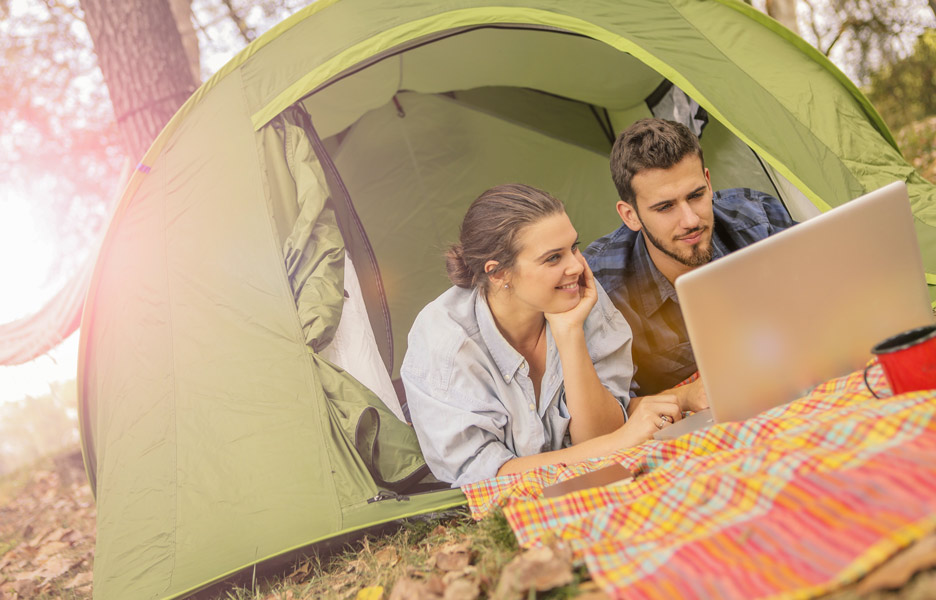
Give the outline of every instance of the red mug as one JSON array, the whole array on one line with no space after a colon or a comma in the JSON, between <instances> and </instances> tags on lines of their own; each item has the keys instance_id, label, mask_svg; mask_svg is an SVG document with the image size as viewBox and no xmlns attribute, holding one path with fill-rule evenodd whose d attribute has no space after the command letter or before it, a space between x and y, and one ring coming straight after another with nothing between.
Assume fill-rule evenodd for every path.
<instances>
[{"instance_id":1,"label":"red mug","mask_svg":"<svg viewBox=\"0 0 936 600\"><path fill-rule=\"evenodd\" d=\"M889 383L894 395L920 390L936 389L936 325L930 325L909 330L886 339L874 346L871 351L877 358L883 369L886 378ZM869 389L874 396L878 396L869 385Z\"/></svg>"}]
</instances>

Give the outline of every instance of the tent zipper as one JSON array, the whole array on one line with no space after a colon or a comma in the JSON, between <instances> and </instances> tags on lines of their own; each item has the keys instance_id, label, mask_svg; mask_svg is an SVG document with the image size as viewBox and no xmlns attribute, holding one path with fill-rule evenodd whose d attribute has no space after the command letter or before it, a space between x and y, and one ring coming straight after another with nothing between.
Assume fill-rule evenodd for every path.
<instances>
[{"instance_id":1,"label":"tent zipper","mask_svg":"<svg viewBox=\"0 0 936 600\"><path fill-rule=\"evenodd\" d=\"M387 340L388 356L385 360L388 370L392 372L394 361L394 352L390 314L386 294L375 253L371 244L345 184L317 132L307 111L297 104L295 106L302 121L303 128L311 140L313 147L323 169L333 199L337 196L341 198L347 209L354 226L357 230L373 271L380 307L384 321Z\"/></svg>"},{"instance_id":2,"label":"tent zipper","mask_svg":"<svg viewBox=\"0 0 936 600\"><path fill-rule=\"evenodd\" d=\"M398 494L396 492L388 491L380 491L377 495L366 500L368 504L392 499L399 502L406 501L410 501L410 496Z\"/></svg>"}]
</instances>

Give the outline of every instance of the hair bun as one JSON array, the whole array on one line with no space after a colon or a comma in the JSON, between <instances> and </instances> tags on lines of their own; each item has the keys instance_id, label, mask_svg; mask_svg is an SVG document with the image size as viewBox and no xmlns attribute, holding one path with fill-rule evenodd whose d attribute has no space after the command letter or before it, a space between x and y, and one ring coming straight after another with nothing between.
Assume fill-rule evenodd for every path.
<instances>
[{"instance_id":1,"label":"hair bun","mask_svg":"<svg viewBox=\"0 0 936 600\"><path fill-rule=\"evenodd\" d=\"M473 274L465 261L461 244L453 244L446 253L446 271L451 282L456 286L463 288L471 288L473 284Z\"/></svg>"}]
</instances>

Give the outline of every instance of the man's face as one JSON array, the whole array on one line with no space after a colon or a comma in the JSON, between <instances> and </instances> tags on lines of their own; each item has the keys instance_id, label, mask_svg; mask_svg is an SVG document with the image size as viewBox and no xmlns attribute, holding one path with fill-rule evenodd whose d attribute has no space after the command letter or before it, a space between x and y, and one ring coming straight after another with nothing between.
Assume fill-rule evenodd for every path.
<instances>
[{"instance_id":1,"label":"man's face","mask_svg":"<svg viewBox=\"0 0 936 600\"><path fill-rule=\"evenodd\" d=\"M695 155L690 155L669 169L653 169L642 171L633 177L632 184L636 197L635 206L618 201L618 213L630 229L643 232L652 258L659 269L669 277L670 273L677 275L709 262L712 256L712 231L714 223L710 178L708 170L702 168L701 160Z\"/></svg>"}]
</instances>

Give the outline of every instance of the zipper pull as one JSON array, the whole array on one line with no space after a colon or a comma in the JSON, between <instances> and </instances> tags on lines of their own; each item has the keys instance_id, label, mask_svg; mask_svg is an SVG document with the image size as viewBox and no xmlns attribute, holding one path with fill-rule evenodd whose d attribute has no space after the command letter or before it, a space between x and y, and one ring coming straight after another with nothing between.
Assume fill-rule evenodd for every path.
<instances>
[{"instance_id":1,"label":"zipper pull","mask_svg":"<svg viewBox=\"0 0 936 600\"><path fill-rule=\"evenodd\" d=\"M380 491L377 495L367 500L368 504L387 500L394 499L399 502L404 501L409 501L409 496L401 495L396 493L392 491Z\"/></svg>"}]
</instances>

